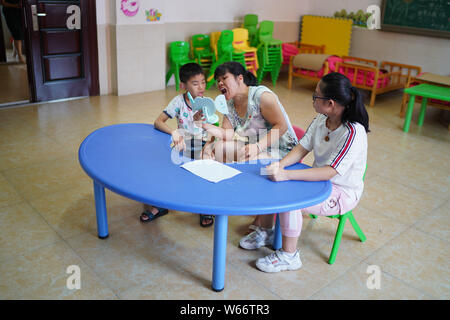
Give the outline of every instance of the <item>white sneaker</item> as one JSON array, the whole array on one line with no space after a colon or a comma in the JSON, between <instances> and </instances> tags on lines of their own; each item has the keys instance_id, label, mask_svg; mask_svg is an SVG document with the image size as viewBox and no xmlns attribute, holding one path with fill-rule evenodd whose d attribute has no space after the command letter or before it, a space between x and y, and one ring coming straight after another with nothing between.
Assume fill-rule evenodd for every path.
<instances>
[{"instance_id":1,"label":"white sneaker","mask_svg":"<svg viewBox=\"0 0 450 320\"><path fill-rule=\"evenodd\" d=\"M256 227L255 231L254 231L249 234L245 236L239 241L239 245L243 248L249 250L254 250L266 245L272 244L273 243L274 235L274 230L272 229L265 229L258 227Z\"/></svg>"},{"instance_id":2,"label":"white sneaker","mask_svg":"<svg viewBox=\"0 0 450 320\"><path fill-rule=\"evenodd\" d=\"M300 258L299 252L297 249L293 257L291 257L286 253L280 250L278 250L273 253L263 258L257 259L256 264L257 268L262 271L271 273L289 270L291 271L300 269L302 265Z\"/></svg>"}]
</instances>

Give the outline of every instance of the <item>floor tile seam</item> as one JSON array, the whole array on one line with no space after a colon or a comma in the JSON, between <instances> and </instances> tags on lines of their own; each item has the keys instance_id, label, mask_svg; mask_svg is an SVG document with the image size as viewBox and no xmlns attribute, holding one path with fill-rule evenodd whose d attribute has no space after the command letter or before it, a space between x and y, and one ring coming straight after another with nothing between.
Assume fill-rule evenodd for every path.
<instances>
[{"instance_id":1,"label":"floor tile seam","mask_svg":"<svg viewBox=\"0 0 450 320\"><path fill-rule=\"evenodd\" d=\"M400 282L406 286L415 290L416 291L423 293L431 299L438 299L431 294L425 291L424 289L416 287L412 285L408 282L406 280L402 279L395 275L387 271L380 268L382 273L383 273ZM372 265L365 261L365 260L361 262L369 266Z\"/></svg>"},{"instance_id":2,"label":"floor tile seam","mask_svg":"<svg viewBox=\"0 0 450 320\"><path fill-rule=\"evenodd\" d=\"M449 200L447 196L445 195L438 194L438 195L429 191L430 190L422 190L415 187L414 185L412 186L403 182L396 181L397 184L399 184L404 187L414 189L414 191L427 194L431 196L439 198L439 199L444 201L444 202ZM376 173L375 176L376 177L389 181L391 181L394 179L388 179L390 178L385 176L381 173ZM366 182L365 185L369 183L370 182Z\"/></svg>"},{"instance_id":3,"label":"floor tile seam","mask_svg":"<svg viewBox=\"0 0 450 320\"><path fill-rule=\"evenodd\" d=\"M389 242L393 241L398 238L402 236L402 235L415 227L411 226L401 232L396 236L392 239L379 248L377 249L368 256L364 258L362 262L371 265L367 260L374 257L375 256L389 245ZM422 291L426 293L430 296L434 296L433 295L428 293L423 289L414 287L414 286L403 280L388 272L384 271L385 272L390 275L401 281L411 287L419 291ZM426 233L421 231L422 230L416 230L422 233L427 235Z\"/></svg>"},{"instance_id":4,"label":"floor tile seam","mask_svg":"<svg viewBox=\"0 0 450 320\"><path fill-rule=\"evenodd\" d=\"M389 216L383 213L378 213L378 214L390 219L391 219L400 224L405 226L406 228L403 230L398 234L389 240L387 241L393 241L397 236L411 228L413 228L418 231L419 231L423 234L430 236L436 240L444 241L445 242L449 243L450 241L450 240L441 238L433 234L428 232L421 229L417 226L421 221L423 219L427 217L427 214L424 214L411 223L406 223L394 217ZM367 210L368 210L364 205L360 205L363 207ZM438 209L442 206L438 206L436 208ZM445 205L445 202L442 204Z\"/></svg>"},{"instance_id":5,"label":"floor tile seam","mask_svg":"<svg viewBox=\"0 0 450 320\"><path fill-rule=\"evenodd\" d=\"M387 240L386 243L385 243L366 256L362 256L359 260L359 261L353 264L348 268L347 267L346 271L336 277L332 282L336 281L337 279L341 277L352 268L356 265L357 265L363 262L368 264L366 261L370 258L375 255L392 241L399 237L402 234L411 228L413 227L411 226L407 226L404 230L399 232L399 234L398 234L391 239ZM327 284L310 296L309 298L316 294L325 287L329 285L330 284Z\"/></svg>"},{"instance_id":6,"label":"floor tile seam","mask_svg":"<svg viewBox=\"0 0 450 320\"><path fill-rule=\"evenodd\" d=\"M418 225L421 221L417 221L410 227L421 233L431 237L436 240L445 242L448 244L450 244L450 239L445 239L435 235L436 234L431 233L427 231L425 231L419 228Z\"/></svg>"},{"instance_id":7,"label":"floor tile seam","mask_svg":"<svg viewBox=\"0 0 450 320\"><path fill-rule=\"evenodd\" d=\"M74 186L69 186L60 188L59 189L49 193L43 193L40 195L31 197L34 199L40 199L46 197L50 194L65 192L72 189L78 189L78 187ZM9 184L10 184L21 198L23 200L20 202L26 202L28 203L32 200L28 198L30 197L18 189L17 189L16 185L7 178L6 175L4 175Z\"/></svg>"},{"instance_id":8,"label":"floor tile seam","mask_svg":"<svg viewBox=\"0 0 450 320\"><path fill-rule=\"evenodd\" d=\"M0 172L10 171L12 170L25 169L29 167L35 167L42 164L47 164L53 161L65 159L69 158L73 158L73 156L68 155L64 155L66 156L57 157L49 159L47 158L43 161L38 161L40 162L33 163L23 166L13 167L4 169L0 169Z\"/></svg>"},{"instance_id":9,"label":"floor tile seam","mask_svg":"<svg viewBox=\"0 0 450 320\"><path fill-rule=\"evenodd\" d=\"M397 218L392 216L390 216L382 212L379 212L378 215L381 215L398 223L408 227L411 227L417 224L419 221L427 216L427 214L425 213L412 222L408 223ZM362 207L366 210L370 211L372 209L369 209L363 204L358 205ZM437 208L439 208L438 206ZM424 233L426 233L425 231ZM444 203L445 205L445 202ZM355 218L356 220L356 217Z\"/></svg>"},{"instance_id":10,"label":"floor tile seam","mask_svg":"<svg viewBox=\"0 0 450 320\"><path fill-rule=\"evenodd\" d=\"M27 249L29 250L20 253L16 255L10 257L4 260L0 260L0 264L1 262L2 264L10 261L11 260L18 259L34 252L56 244L61 243L65 239L58 239L56 241L42 245L32 249Z\"/></svg>"},{"instance_id":11,"label":"floor tile seam","mask_svg":"<svg viewBox=\"0 0 450 320\"><path fill-rule=\"evenodd\" d=\"M314 296L324 289L324 288L328 287L332 284L339 280L340 278L344 277L346 273L350 271L350 270L364 261L364 258L361 258L357 260L357 261L346 268L342 272L337 275L332 279L322 286L309 296L305 299L307 300L311 300L313 296Z\"/></svg>"}]
</instances>

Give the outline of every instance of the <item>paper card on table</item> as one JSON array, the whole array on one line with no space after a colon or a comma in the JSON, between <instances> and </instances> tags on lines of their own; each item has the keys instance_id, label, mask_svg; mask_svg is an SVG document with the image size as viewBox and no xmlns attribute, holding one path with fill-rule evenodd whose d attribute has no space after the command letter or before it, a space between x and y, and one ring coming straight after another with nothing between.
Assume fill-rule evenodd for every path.
<instances>
[{"instance_id":1,"label":"paper card on table","mask_svg":"<svg viewBox=\"0 0 450 320\"><path fill-rule=\"evenodd\" d=\"M224 164L210 159L205 160L197 160L185 163L181 167L202 178L215 183L219 182L223 180L231 178L242 172Z\"/></svg>"}]
</instances>

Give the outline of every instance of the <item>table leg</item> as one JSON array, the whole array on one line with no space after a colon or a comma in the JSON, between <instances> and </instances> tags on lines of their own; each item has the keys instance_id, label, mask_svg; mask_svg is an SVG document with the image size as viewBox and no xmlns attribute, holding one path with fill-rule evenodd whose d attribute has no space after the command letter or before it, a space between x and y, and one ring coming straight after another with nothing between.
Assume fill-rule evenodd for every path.
<instances>
[{"instance_id":1,"label":"table leg","mask_svg":"<svg viewBox=\"0 0 450 320\"><path fill-rule=\"evenodd\" d=\"M426 110L427 102L428 98L423 97L422 100L421 107L419 115L418 124L418 126L422 126L424 121Z\"/></svg>"},{"instance_id":2,"label":"table leg","mask_svg":"<svg viewBox=\"0 0 450 320\"><path fill-rule=\"evenodd\" d=\"M226 254L227 233L228 223L228 216L224 215L215 215L214 234L214 240L213 259L212 282L212 289L217 292L223 291L224 287L225 276Z\"/></svg>"},{"instance_id":3,"label":"table leg","mask_svg":"<svg viewBox=\"0 0 450 320\"><path fill-rule=\"evenodd\" d=\"M414 106L415 99L415 95L410 95L410 99L409 100L407 109L405 117L403 130L404 132L408 132L409 130L411 120Z\"/></svg>"},{"instance_id":4,"label":"table leg","mask_svg":"<svg viewBox=\"0 0 450 320\"><path fill-rule=\"evenodd\" d=\"M276 214L276 220L274 234L273 247L275 250L279 250L282 246L282 237L280 223L280 219L279 214L280 213Z\"/></svg>"},{"instance_id":5,"label":"table leg","mask_svg":"<svg viewBox=\"0 0 450 320\"><path fill-rule=\"evenodd\" d=\"M94 194L96 210L97 226L98 237L101 239L106 239L109 235L108 231L107 214L106 207L105 192L104 187L94 181Z\"/></svg>"}]
</instances>

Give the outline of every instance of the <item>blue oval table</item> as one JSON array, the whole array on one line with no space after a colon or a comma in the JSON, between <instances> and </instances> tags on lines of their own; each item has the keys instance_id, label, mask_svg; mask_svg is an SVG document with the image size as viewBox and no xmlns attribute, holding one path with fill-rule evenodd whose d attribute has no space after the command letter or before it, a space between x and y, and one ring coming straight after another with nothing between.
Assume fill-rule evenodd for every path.
<instances>
[{"instance_id":1,"label":"blue oval table","mask_svg":"<svg viewBox=\"0 0 450 320\"><path fill-rule=\"evenodd\" d=\"M98 234L99 238L109 237L108 229L106 205L104 188L137 201L174 210L202 214L215 214L212 284L213 291L223 291L225 280L225 269L228 215L254 215L284 212L307 207L321 202L327 198L331 192L331 183L327 181L312 182L298 181L273 182L260 173L260 169L269 163L265 160L247 163L226 164L242 172L232 178L215 183L203 179L180 167L181 164L192 160L182 157L170 147L171 137L148 124L117 124L98 129L85 138L79 149L79 161L83 169L93 180ZM277 249L281 247L281 234L277 218L274 246ZM303 164L296 164L287 169L309 168Z\"/></svg>"}]
</instances>

